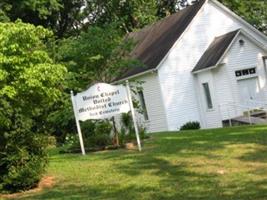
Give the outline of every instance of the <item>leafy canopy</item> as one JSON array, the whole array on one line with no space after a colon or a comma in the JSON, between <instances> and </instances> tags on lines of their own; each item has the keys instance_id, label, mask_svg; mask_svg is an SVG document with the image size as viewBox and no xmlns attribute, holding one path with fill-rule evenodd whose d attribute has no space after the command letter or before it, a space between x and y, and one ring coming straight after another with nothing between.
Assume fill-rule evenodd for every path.
<instances>
[{"instance_id":1,"label":"leafy canopy","mask_svg":"<svg viewBox=\"0 0 267 200\"><path fill-rule=\"evenodd\" d=\"M249 1L239 0L218 0L221 2L236 13L237 14L247 21L252 25L258 29L266 34L267 34L267 5L266 0L253 0Z\"/></svg>"},{"instance_id":2,"label":"leafy canopy","mask_svg":"<svg viewBox=\"0 0 267 200\"><path fill-rule=\"evenodd\" d=\"M23 0L19 1L5 0L0 1L0 21L14 21L18 19L36 25L41 25L47 28L49 28L60 38L76 35L90 26L99 26L103 27L108 24L113 23L117 23L119 28L125 32L130 32L138 28L142 28L146 25L150 24L183 8L200 0L114 0L31 0ZM266 25L267 19L267 7L266 0L255 0L251 1L239 0L218 0L221 2L260 30L266 33L267 29Z\"/></svg>"},{"instance_id":3,"label":"leafy canopy","mask_svg":"<svg viewBox=\"0 0 267 200\"><path fill-rule=\"evenodd\" d=\"M121 31L115 28L118 24L111 24L103 27L93 26L89 27L86 31L82 32L79 37L73 37L63 40L59 46L59 50L57 59L66 64L70 73L72 73L72 79L70 82L70 87L77 91L81 89L83 90L88 87L88 85L98 82L110 82L119 75L122 70L136 62L128 57L133 45L132 41L125 41L125 40Z\"/></svg>"},{"instance_id":4,"label":"leafy canopy","mask_svg":"<svg viewBox=\"0 0 267 200\"><path fill-rule=\"evenodd\" d=\"M0 190L16 191L30 188L38 182L44 169L46 163L45 144L41 135L43 133L50 132L46 122L48 114L56 102L60 99L62 91L60 87L66 73L66 69L63 65L55 64L53 60L49 57L45 43L52 35L53 33L41 27L37 27L17 21L16 23L0 23L0 175Z\"/></svg>"},{"instance_id":5,"label":"leafy canopy","mask_svg":"<svg viewBox=\"0 0 267 200\"><path fill-rule=\"evenodd\" d=\"M46 108L50 106L60 97L61 93L58 87L63 79L67 69L61 65L55 64L47 52L43 42L53 35L51 34L53 33L41 27L36 27L32 25L23 23L19 21L15 23L0 23L0 94L1 98L0 102L6 106L15 108L17 107L21 109L25 115L32 117L41 115L42 108ZM5 113L5 109L0 111L0 120L7 122L3 124L11 124L10 120Z\"/></svg>"}]
</instances>

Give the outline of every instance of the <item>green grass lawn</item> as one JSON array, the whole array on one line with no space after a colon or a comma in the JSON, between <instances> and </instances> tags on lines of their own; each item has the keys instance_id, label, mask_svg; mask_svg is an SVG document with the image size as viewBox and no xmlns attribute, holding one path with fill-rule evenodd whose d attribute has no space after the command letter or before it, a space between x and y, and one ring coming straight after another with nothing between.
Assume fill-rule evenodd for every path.
<instances>
[{"instance_id":1,"label":"green grass lawn","mask_svg":"<svg viewBox=\"0 0 267 200\"><path fill-rule=\"evenodd\" d=\"M47 175L55 177L56 182L54 187L37 192L27 194L15 199L46 200L57 200L62 199L67 200L92 199L96 200L105 199L138 200L148 199L201 200L260 200L267 199L267 126L258 126L254 127L240 127L223 129L154 134L150 139L146 141L142 152L122 150L118 150L94 153L90 153L85 156L75 155L61 155L57 154L51 155Z\"/></svg>"}]
</instances>

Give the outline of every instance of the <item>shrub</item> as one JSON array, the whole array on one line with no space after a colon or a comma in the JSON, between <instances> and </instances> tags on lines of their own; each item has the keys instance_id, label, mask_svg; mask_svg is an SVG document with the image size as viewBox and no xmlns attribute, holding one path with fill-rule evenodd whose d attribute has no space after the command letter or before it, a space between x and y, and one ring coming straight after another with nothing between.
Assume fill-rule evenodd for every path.
<instances>
[{"instance_id":1,"label":"shrub","mask_svg":"<svg viewBox=\"0 0 267 200\"><path fill-rule=\"evenodd\" d=\"M190 122L192 121L185 123L184 125L180 127L180 130L193 130L200 129L200 123L196 121L194 121Z\"/></svg>"},{"instance_id":2,"label":"shrub","mask_svg":"<svg viewBox=\"0 0 267 200\"><path fill-rule=\"evenodd\" d=\"M148 135L146 133L146 128L144 127L139 127L139 131L140 139L143 140L148 138Z\"/></svg>"},{"instance_id":3,"label":"shrub","mask_svg":"<svg viewBox=\"0 0 267 200\"><path fill-rule=\"evenodd\" d=\"M64 146L68 147L75 146L79 146L79 141L78 134L67 134L65 138Z\"/></svg>"},{"instance_id":4,"label":"shrub","mask_svg":"<svg viewBox=\"0 0 267 200\"><path fill-rule=\"evenodd\" d=\"M132 127L132 118L130 113L122 113L121 117L121 121L123 125L123 126L128 127Z\"/></svg>"},{"instance_id":5,"label":"shrub","mask_svg":"<svg viewBox=\"0 0 267 200\"><path fill-rule=\"evenodd\" d=\"M111 136L112 126L110 122L108 121L100 121L96 123L95 130L93 137L91 137L91 139L96 147L104 147L109 145L112 144Z\"/></svg>"},{"instance_id":6,"label":"shrub","mask_svg":"<svg viewBox=\"0 0 267 200\"><path fill-rule=\"evenodd\" d=\"M83 136L85 140L95 134L96 125L97 121L89 120L86 121L81 123L81 127L83 135Z\"/></svg>"},{"instance_id":7,"label":"shrub","mask_svg":"<svg viewBox=\"0 0 267 200\"><path fill-rule=\"evenodd\" d=\"M126 144L124 143L132 142L136 142L136 137L135 130L131 131L125 131L127 130L123 127L122 127L119 134L119 139L121 144L124 145ZM139 134L140 140L144 140L145 139L149 137L146 134L146 129L144 127L140 127L138 128L139 130Z\"/></svg>"},{"instance_id":8,"label":"shrub","mask_svg":"<svg viewBox=\"0 0 267 200\"><path fill-rule=\"evenodd\" d=\"M85 147L90 148L95 147L97 148L102 147L100 148L110 145L112 142L111 137L110 135L112 130L112 126L110 122L108 121L98 121L94 122L88 122L87 124L84 128L85 135L84 139Z\"/></svg>"},{"instance_id":9,"label":"shrub","mask_svg":"<svg viewBox=\"0 0 267 200\"><path fill-rule=\"evenodd\" d=\"M34 187L40 179L47 161L46 156L46 151L47 143L42 135L50 133L50 127L47 123L47 117L62 96L63 85L67 70L63 65L56 64L50 56L46 43L52 39L52 32L41 27L23 23L20 21L13 23L0 23L0 36L1 40L0 45L0 191L14 192Z\"/></svg>"},{"instance_id":10,"label":"shrub","mask_svg":"<svg viewBox=\"0 0 267 200\"><path fill-rule=\"evenodd\" d=\"M104 135L102 134L110 135L112 130L112 126L110 122L108 121L100 121L96 123L95 132L96 135Z\"/></svg>"},{"instance_id":11,"label":"shrub","mask_svg":"<svg viewBox=\"0 0 267 200\"><path fill-rule=\"evenodd\" d=\"M82 129L84 144L86 150L96 150L100 148L103 148L107 146L112 144L112 141L111 136L112 126L110 122L105 120L101 120L95 121L90 120L82 123ZM78 136L77 134L73 135L67 135L64 145L68 148L64 151L64 149L62 152L80 152L80 145L79 141Z\"/></svg>"},{"instance_id":12,"label":"shrub","mask_svg":"<svg viewBox=\"0 0 267 200\"><path fill-rule=\"evenodd\" d=\"M5 192L15 192L24 190L32 188L36 186L41 178L43 172L47 163L47 157L46 150L47 142L46 137L36 134L29 132L24 132L14 131L14 132L6 134L0 139L2 140L1 145L4 144L0 150L0 175L1 173L0 182L0 191Z\"/></svg>"},{"instance_id":13,"label":"shrub","mask_svg":"<svg viewBox=\"0 0 267 200\"><path fill-rule=\"evenodd\" d=\"M47 141L48 139L48 146L51 148L53 148L57 146L57 141L55 136L48 136Z\"/></svg>"}]
</instances>

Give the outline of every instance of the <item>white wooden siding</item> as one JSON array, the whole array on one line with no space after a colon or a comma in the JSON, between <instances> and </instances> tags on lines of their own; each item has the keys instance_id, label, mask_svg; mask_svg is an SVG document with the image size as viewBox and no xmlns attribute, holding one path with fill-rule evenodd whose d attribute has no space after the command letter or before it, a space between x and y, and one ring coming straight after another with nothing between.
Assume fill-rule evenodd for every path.
<instances>
[{"instance_id":1,"label":"white wooden siding","mask_svg":"<svg viewBox=\"0 0 267 200\"><path fill-rule=\"evenodd\" d=\"M167 118L168 130L177 130L182 125L188 121L199 121L203 123L204 117L198 102L199 95L194 83L196 81L191 72L198 61L215 37L219 36L242 27L244 29L262 42L266 42L262 37L256 34L241 23L229 15L212 2L207 2L200 12L195 18L182 37L176 43L167 55L159 67L159 78L162 94L165 99L165 106ZM238 59L244 59L244 62L249 62L250 58L246 59L242 57ZM228 100L232 99L231 94L225 98ZM213 127L213 125L204 125L204 128L209 127ZM213 123L218 125L218 116L217 121ZM230 87L226 83L225 88ZM225 83L225 80L221 80L222 83Z\"/></svg>"},{"instance_id":2,"label":"white wooden siding","mask_svg":"<svg viewBox=\"0 0 267 200\"><path fill-rule=\"evenodd\" d=\"M137 114L138 122L138 123L144 125L149 133L165 131L168 129L165 111L162 97L157 73L156 72L154 73L150 73L139 77L134 81L138 81L142 82L142 87L146 106L148 115L148 121L145 121L143 115L141 114ZM135 98L138 99L138 97Z\"/></svg>"},{"instance_id":3,"label":"white wooden siding","mask_svg":"<svg viewBox=\"0 0 267 200\"><path fill-rule=\"evenodd\" d=\"M215 80L212 72L210 71L207 71L197 74L198 85L197 83L196 88L198 91L198 99L200 102L200 110L202 113L203 119L204 119L201 125L205 128L214 128L221 127L222 125L218 108L218 105L216 99L216 95ZM209 84L209 88L212 101L213 108L208 110L207 106L207 102L203 86L203 83L207 83Z\"/></svg>"},{"instance_id":4,"label":"white wooden siding","mask_svg":"<svg viewBox=\"0 0 267 200\"><path fill-rule=\"evenodd\" d=\"M213 101L215 108L211 111L205 110L205 100L202 93L199 99L201 103L201 111L204 117L205 122L204 127L208 128L221 127L221 121L224 120L242 115L242 114L246 109L242 107L237 107L240 106L248 106L243 104L241 98L237 79L235 75L235 71L237 70L256 67L258 73L258 77L260 88L259 93L260 101L266 101L266 72L264 71L263 60L262 61L263 50L251 42L249 39L242 35L239 35L236 39L233 45L225 56L223 65L211 70L197 74L198 82L198 89L201 93L201 83L208 82L212 84L211 89L212 96L214 101ZM240 39L246 42L242 47L238 44ZM229 102L238 105L238 106L229 106Z\"/></svg>"},{"instance_id":5,"label":"white wooden siding","mask_svg":"<svg viewBox=\"0 0 267 200\"><path fill-rule=\"evenodd\" d=\"M243 103L241 98L237 79L235 75L235 71L243 69L256 67L260 89L259 91L260 101L265 101L267 100L266 96L267 92L266 85L266 73L264 67L262 56L264 54L264 50L263 50L257 46L247 38L241 34L238 37L233 45L229 51L226 55L224 60L226 64L222 66L215 71L215 69L213 72L216 77L216 84L215 82L217 100L220 104L224 104L228 101L233 101L240 105L244 104ZM246 43L242 46L240 46L239 41L242 39ZM221 98L223 94L226 98ZM240 107L239 110L243 110Z\"/></svg>"}]
</instances>

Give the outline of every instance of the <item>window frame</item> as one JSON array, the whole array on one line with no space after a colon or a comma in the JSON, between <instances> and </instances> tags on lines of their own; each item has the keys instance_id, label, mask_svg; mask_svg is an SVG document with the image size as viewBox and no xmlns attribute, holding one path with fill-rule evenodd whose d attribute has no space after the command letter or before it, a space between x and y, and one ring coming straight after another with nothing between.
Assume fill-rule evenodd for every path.
<instances>
[{"instance_id":1,"label":"window frame","mask_svg":"<svg viewBox=\"0 0 267 200\"><path fill-rule=\"evenodd\" d=\"M234 73L236 80L240 80L245 79L256 77L258 76L258 70L256 66L252 67L240 68L234 71ZM247 71L248 73L249 74L244 74L243 71ZM254 72L251 71L254 70ZM239 74L238 76L236 75Z\"/></svg>"},{"instance_id":2,"label":"window frame","mask_svg":"<svg viewBox=\"0 0 267 200\"><path fill-rule=\"evenodd\" d=\"M209 110L209 111L214 109L214 106L212 98L211 93L210 87L208 82L204 82L203 84L202 82L202 86L204 94L204 98L206 103L205 102L206 106L206 109Z\"/></svg>"},{"instance_id":3,"label":"window frame","mask_svg":"<svg viewBox=\"0 0 267 200\"><path fill-rule=\"evenodd\" d=\"M149 117L148 115L147 108L144 95L143 90L138 90L137 92L140 105L142 110L142 114L144 118L145 121L149 121Z\"/></svg>"}]
</instances>

